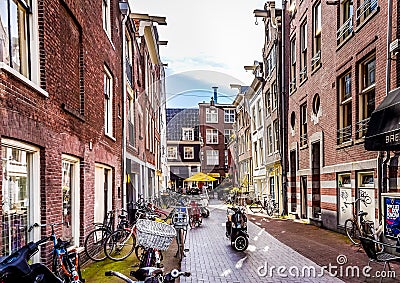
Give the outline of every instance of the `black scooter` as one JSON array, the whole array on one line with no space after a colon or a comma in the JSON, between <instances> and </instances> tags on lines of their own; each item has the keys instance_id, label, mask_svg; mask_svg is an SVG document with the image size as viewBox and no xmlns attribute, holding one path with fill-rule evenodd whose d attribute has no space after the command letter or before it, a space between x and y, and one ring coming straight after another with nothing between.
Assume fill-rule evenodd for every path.
<instances>
[{"instance_id":1,"label":"black scooter","mask_svg":"<svg viewBox=\"0 0 400 283\"><path fill-rule=\"evenodd\" d=\"M226 236L230 239L232 247L237 251L245 251L249 244L249 239L248 241L249 236L247 232L247 217L245 213L244 208L240 207L228 207L227 211L227 215L228 219L226 223Z\"/></svg>"},{"instance_id":2,"label":"black scooter","mask_svg":"<svg viewBox=\"0 0 400 283\"><path fill-rule=\"evenodd\" d=\"M48 241L48 238L44 238L35 243L31 242L27 244L9 256L0 258L0 283L62 283L62 280L53 274L48 268L48 267L40 263L29 264L28 261L34 254L38 252L40 245Z\"/></svg>"}]
</instances>

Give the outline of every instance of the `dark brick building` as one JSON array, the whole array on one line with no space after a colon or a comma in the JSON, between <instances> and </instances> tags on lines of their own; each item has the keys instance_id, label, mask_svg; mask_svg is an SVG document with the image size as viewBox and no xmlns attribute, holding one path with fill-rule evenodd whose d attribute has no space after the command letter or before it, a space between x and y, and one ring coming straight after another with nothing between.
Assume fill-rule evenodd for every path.
<instances>
[{"instance_id":1,"label":"dark brick building","mask_svg":"<svg viewBox=\"0 0 400 283\"><path fill-rule=\"evenodd\" d=\"M105 212L112 208L121 206L121 110L122 85L121 16L117 1L95 1L89 5L87 1L52 1L48 0L38 1L33 0L27 8L12 1L9 7L2 7L1 21L2 27L0 34L3 44L0 48L0 136L2 161L0 165L1 234L1 254L8 254L26 242L40 237L40 229L29 234L26 227L35 222L48 223L66 221L71 223L69 228L57 226L57 234L69 239L76 245L81 245L86 234L93 227L92 222L102 222ZM14 18L11 12L14 8L27 17ZM49 227L43 232L49 235Z\"/></svg>"}]
</instances>

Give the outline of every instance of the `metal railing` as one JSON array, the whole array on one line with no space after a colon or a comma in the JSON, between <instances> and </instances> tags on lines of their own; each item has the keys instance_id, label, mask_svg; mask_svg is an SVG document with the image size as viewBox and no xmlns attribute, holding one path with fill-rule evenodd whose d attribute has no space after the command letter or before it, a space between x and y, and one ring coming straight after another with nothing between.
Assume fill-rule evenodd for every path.
<instances>
[{"instance_id":1,"label":"metal railing","mask_svg":"<svg viewBox=\"0 0 400 283\"><path fill-rule=\"evenodd\" d=\"M343 40L352 33L353 29L352 16L350 16L350 18L344 22L342 26L338 29L337 34L337 41L341 42L341 40Z\"/></svg>"},{"instance_id":2,"label":"metal railing","mask_svg":"<svg viewBox=\"0 0 400 283\"><path fill-rule=\"evenodd\" d=\"M318 66L321 62L321 50L319 50L314 56L311 60L312 69L314 70L314 68Z\"/></svg>"},{"instance_id":3,"label":"metal railing","mask_svg":"<svg viewBox=\"0 0 400 283\"><path fill-rule=\"evenodd\" d=\"M369 120L370 122L370 117L367 118L362 120L356 123L356 130L357 138L361 138L364 137L368 128Z\"/></svg>"},{"instance_id":4,"label":"metal railing","mask_svg":"<svg viewBox=\"0 0 400 283\"><path fill-rule=\"evenodd\" d=\"M300 71L299 75L300 81L301 82L307 78L307 66L306 66Z\"/></svg>"},{"instance_id":5,"label":"metal railing","mask_svg":"<svg viewBox=\"0 0 400 283\"><path fill-rule=\"evenodd\" d=\"M363 17L364 20L370 13L371 13L378 8L378 0L365 0L356 11L356 19L359 20Z\"/></svg>"},{"instance_id":6,"label":"metal railing","mask_svg":"<svg viewBox=\"0 0 400 283\"><path fill-rule=\"evenodd\" d=\"M347 126L338 130L337 133L338 134L337 139L338 144L341 144L346 142L351 141L352 133L352 125L348 125L350 126Z\"/></svg>"}]
</instances>

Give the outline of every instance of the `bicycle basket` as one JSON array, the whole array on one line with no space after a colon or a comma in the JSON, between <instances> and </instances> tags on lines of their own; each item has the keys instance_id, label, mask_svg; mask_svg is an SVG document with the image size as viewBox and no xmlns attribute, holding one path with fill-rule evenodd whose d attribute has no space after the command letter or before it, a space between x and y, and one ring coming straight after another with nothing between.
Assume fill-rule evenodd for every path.
<instances>
[{"instance_id":1,"label":"bicycle basket","mask_svg":"<svg viewBox=\"0 0 400 283\"><path fill-rule=\"evenodd\" d=\"M143 219L139 219L136 224L137 234L137 239L138 245L144 246L146 248L154 248L160 250L167 250L176 235L176 231L174 227L165 223L157 222L151 220Z\"/></svg>"},{"instance_id":2,"label":"bicycle basket","mask_svg":"<svg viewBox=\"0 0 400 283\"><path fill-rule=\"evenodd\" d=\"M175 227L180 227L189 225L188 224L188 220L187 211L188 211L187 207L177 207L176 206L175 211L173 218L173 223Z\"/></svg>"}]
</instances>

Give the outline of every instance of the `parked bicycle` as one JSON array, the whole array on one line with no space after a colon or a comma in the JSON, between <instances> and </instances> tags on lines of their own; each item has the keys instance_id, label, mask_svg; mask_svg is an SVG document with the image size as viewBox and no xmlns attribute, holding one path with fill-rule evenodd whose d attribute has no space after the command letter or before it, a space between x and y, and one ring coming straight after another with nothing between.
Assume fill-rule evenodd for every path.
<instances>
[{"instance_id":1,"label":"parked bicycle","mask_svg":"<svg viewBox=\"0 0 400 283\"><path fill-rule=\"evenodd\" d=\"M93 261L101 261L105 259L106 255L104 251L104 247L105 241L109 235L115 231L114 227L115 215L115 211L108 211L103 223L94 223L95 229L90 232L85 239L84 246L86 255ZM117 216L119 221L116 229L121 229L128 226L128 220L126 219L125 210L121 210L121 214Z\"/></svg>"},{"instance_id":2,"label":"parked bicycle","mask_svg":"<svg viewBox=\"0 0 400 283\"><path fill-rule=\"evenodd\" d=\"M178 206L173 209L174 215L173 220L173 224L176 230L176 233L177 251L175 255L178 259L180 263L185 255L184 253L188 251L188 249L185 249L185 245L187 233L189 222L188 212L188 208L184 206Z\"/></svg>"},{"instance_id":3,"label":"parked bicycle","mask_svg":"<svg viewBox=\"0 0 400 283\"><path fill-rule=\"evenodd\" d=\"M263 211L265 211L266 212L268 216L273 216L273 214L278 212L279 210L278 205L275 201L271 194L266 197L265 196L263 201L262 201L259 199L255 200L251 205L250 203L249 209L254 213L259 213Z\"/></svg>"},{"instance_id":4,"label":"parked bicycle","mask_svg":"<svg viewBox=\"0 0 400 283\"><path fill-rule=\"evenodd\" d=\"M376 229L374 226L374 222L364 218L369 214L361 210L357 214L356 211L357 203L362 203L366 206L372 203L372 199L368 196L358 197L354 202L344 202L344 206L352 205L352 218L347 219L345 222L345 232L347 236L353 244L358 245L360 244L360 237L368 237L373 239L379 242L383 231L383 225L380 220L380 224ZM382 249L383 247L378 248Z\"/></svg>"},{"instance_id":5,"label":"parked bicycle","mask_svg":"<svg viewBox=\"0 0 400 283\"><path fill-rule=\"evenodd\" d=\"M35 227L42 227L51 226L51 235L47 239L53 240L52 263L52 272L58 277L62 279L62 282L68 283L79 283L84 282L81 275L79 261L79 256L77 250L74 248L70 250L68 249L69 241L64 241L57 237L55 232L54 227L62 225L70 225L64 222L58 222L60 223L40 224L36 223L31 226L28 231L31 231Z\"/></svg>"}]
</instances>

